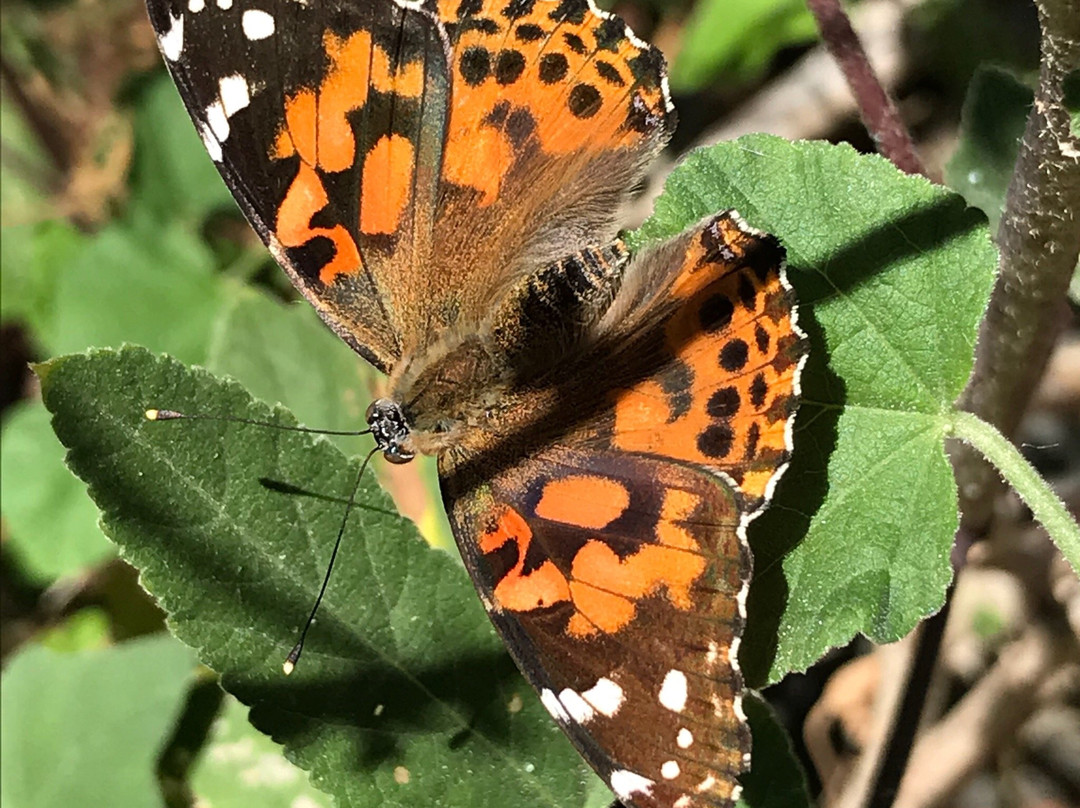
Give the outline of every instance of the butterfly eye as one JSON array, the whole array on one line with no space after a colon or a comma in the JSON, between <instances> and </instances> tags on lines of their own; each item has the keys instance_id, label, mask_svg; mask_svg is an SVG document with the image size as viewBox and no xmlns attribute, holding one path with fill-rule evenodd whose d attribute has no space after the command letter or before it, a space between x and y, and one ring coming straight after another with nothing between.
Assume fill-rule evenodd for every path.
<instances>
[{"instance_id":1,"label":"butterfly eye","mask_svg":"<svg viewBox=\"0 0 1080 808\"><path fill-rule=\"evenodd\" d=\"M404 450L395 446L384 451L383 456L388 462L399 465L407 463L414 459L415 454Z\"/></svg>"}]
</instances>

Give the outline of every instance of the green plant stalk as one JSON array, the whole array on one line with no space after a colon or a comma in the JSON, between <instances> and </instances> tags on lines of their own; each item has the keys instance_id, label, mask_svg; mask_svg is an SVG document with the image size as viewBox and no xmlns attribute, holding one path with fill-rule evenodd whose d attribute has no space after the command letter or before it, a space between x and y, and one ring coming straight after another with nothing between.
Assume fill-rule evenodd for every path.
<instances>
[{"instance_id":1,"label":"green plant stalk","mask_svg":"<svg viewBox=\"0 0 1080 808\"><path fill-rule=\"evenodd\" d=\"M1072 517L1064 504L1013 444L993 426L974 415L963 411L953 411L950 421L951 435L964 441L978 451L992 464L1032 511L1036 520L1044 526L1052 540L1076 572L1080 575L1080 526Z\"/></svg>"}]
</instances>

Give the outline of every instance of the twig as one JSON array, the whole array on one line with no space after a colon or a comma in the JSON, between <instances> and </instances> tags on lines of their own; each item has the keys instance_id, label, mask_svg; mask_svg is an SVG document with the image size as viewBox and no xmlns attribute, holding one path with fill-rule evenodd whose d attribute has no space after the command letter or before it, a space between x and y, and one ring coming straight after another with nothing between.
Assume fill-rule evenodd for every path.
<instances>
[{"instance_id":1,"label":"twig","mask_svg":"<svg viewBox=\"0 0 1080 808\"><path fill-rule=\"evenodd\" d=\"M862 120L884 156L905 173L928 175L918 156L911 138L893 102L879 80L849 19L838 0L807 0L808 7L814 16L823 40L842 70L857 101Z\"/></svg>"}]
</instances>

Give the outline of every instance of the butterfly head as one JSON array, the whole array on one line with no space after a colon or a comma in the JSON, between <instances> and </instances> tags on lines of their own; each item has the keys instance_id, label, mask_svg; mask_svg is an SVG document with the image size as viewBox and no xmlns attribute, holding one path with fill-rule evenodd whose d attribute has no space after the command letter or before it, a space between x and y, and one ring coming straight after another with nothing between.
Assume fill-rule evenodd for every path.
<instances>
[{"instance_id":1,"label":"butterfly head","mask_svg":"<svg viewBox=\"0 0 1080 808\"><path fill-rule=\"evenodd\" d=\"M387 461L397 464L407 463L415 457L415 452L412 446L412 432L400 404L392 399L382 398L371 403L366 414L366 419L376 443L377 449L382 452Z\"/></svg>"}]
</instances>

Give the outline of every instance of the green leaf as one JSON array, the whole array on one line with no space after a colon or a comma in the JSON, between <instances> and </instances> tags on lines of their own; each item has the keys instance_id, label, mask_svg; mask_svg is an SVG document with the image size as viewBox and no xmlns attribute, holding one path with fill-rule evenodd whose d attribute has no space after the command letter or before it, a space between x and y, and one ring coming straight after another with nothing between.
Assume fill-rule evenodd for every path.
<instances>
[{"instance_id":1,"label":"green leaf","mask_svg":"<svg viewBox=\"0 0 1080 808\"><path fill-rule=\"evenodd\" d=\"M39 336L48 355L133 342L170 353L188 362L204 362L212 325L226 296L227 286L215 272L213 259L202 242L183 228L163 225L150 241L125 225L111 225L87 242L76 259L60 271L56 287L51 325Z\"/></svg>"},{"instance_id":2,"label":"green leaf","mask_svg":"<svg viewBox=\"0 0 1080 808\"><path fill-rule=\"evenodd\" d=\"M683 27L683 40L670 72L671 86L678 92L689 92L700 89L724 73L733 74L744 80L754 78L780 49L796 43L813 39L815 34L813 19L802 0L746 0L736 3L725 0L704 0L697 4Z\"/></svg>"},{"instance_id":3,"label":"green leaf","mask_svg":"<svg viewBox=\"0 0 1080 808\"><path fill-rule=\"evenodd\" d=\"M222 676L223 687L251 706L254 725L285 745L289 759L312 773L314 785L335 795L339 806L505 805L508 793L522 806L600 806L610 799L559 731L503 651L461 567L445 553L425 545L368 476L361 485L338 566L297 672L285 680L279 667L315 597L356 471L329 441L305 434L208 421L147 422L141 414L146 401L172 401L180 409L294 423L289 415L256 403L239 386L136 349L62 357L38 367L44 398L73 470L88 482L107 534L121 545L123 555L142 570L142 581L170 614L170 628ZM263 480L304 488L308 495L289 493Z\"/></svg>"},{"instance_id":4,"label":"green leaf","mask_svg":"<svg viewBox=\"0 0 1080 808\"><path fill-rule=\"evenodd\" d=\"M789 273L800 300L800 322L811 336L811 356L803 378L803 402L795 422L795 458L779 486L777 501L751 528L757 574L750 598L748 632L740 655L751 682L775 681L789 671L803 668L859 631L882 643L897 639L941 605L950 576L949 552L957 524L956 490L942 442L950 427L949 412L971 369L977 325L986 306L994 277L995 254L980 216L955 195L921 178L903 175L881 158L822 143L790 143L771 136L751 136L693 153L671 177L651 219L630 239L636 243L673 234L712 212L734 206L753 225L778 235L788 250Z\"/></svg>"},{"instance_id":5,"label":"green leaf","mask_svg":"<svg viewBox=\"0 0 1080 808\"><path fill-rule=\"evenodd\" d=\"M0 698L0 730L3 754L0 758L0 801L7 808L67 808L74 805L146 808L162 804L155 778L156 757L180 708L194 665L190 652L169 636L158 635L103 649L70 654L58 653L42 647L30 647L17 654L5 670Z\"/></svg>"},{"instance_id":6,"label":"green leaf","mask_svg":"<svg viewBox=\"0 0 1080 808\"><path fill-rule=\"evenodd\" d=\"M223 710L214 723L208 740L191 775L191 787L197 803L220 808L299 808L334 808L331 798L311 786L306 773L283 758L279 746L253 728L247 719L247 709L235 699L226 698Z\"/></svg>"},{"instance_id":7,"label":"green leaf","mask_svg":"<svg viewBox=\"0 0 1080 808\"><path fill-rule=\"evenodd\" d=\"M190 362L204 361L214 321L231 288L214 270L212 259L201 241L181 228L163 225L153 241L144 238L125 225L111 225L89 238L60 223L21 228L10 242L5 230L3 264L5 315L16 315L28 325L35 342L47 354L134 341L175 354ZM4 430L3 514L11 528L13 544L29 575L41 581L76 572L85 564L94 563L112 553L97 527L97 513L78 482L61 466L62 451L47 426L44 410L37 406L14 415Z\"/></svg>"},{"instance_id":8,"label":"green leaf","mask_svg":"<svg viewBox=\"0 0 1080 808\"><path fill-rule=\"evenodd\" d=\"M19 320L36 335L52 327L57 282L60 276L76 259L80 251L86 247L87 239L65 222L48 221L37 224L5 227L0 238L0 318Z\"/></svg>"},{"instance_id":9,"label":"green leaf","mask_svg":"<svg viewBox=\"0 0 1080 808\"><path fill-rule=\"evenodd\" d=\"M85 493L85 486L66 469L63 463L64 451L50 427L48 413L40 403L23 402L15 405L6 417L0 442L0 498L8 533L7 548L13 552L25 575L43 584L64 576L75 574L114 555L114 550L97 525L98 511Z\"/></svg>"},{"instance_id":10,"label":"green leaf","mask_svg":"<svg viewBox=\"0 0 1080 808\"><path fill-rule=\"evenodd\" d=\"M255 396L268 403L283 403L306 425L326 430L358 430L366 427L364 416L379 374L321 322L312 307L305 302L288 305L278 302L255 290L246 289L225 309L215 328L206 363L207 368L216 375L232 377L239 381ZM331 440L347 453L358 454L370 449L370 438L332 436Z\"/></svg>"},{"instance_id":11,"label":"green leaf","mask_svg":"<svg viewBox=\"0 0 1080 808\"><path fill-rule=\"evenodd\" d=\"M1034 100L1034 92L1009 72L995 67L982 67L973 77L962 113L960 139L955 152L946 167L945 178L949 186L963 195L969 204L982 210L990 221L991 232L996 232L1002 212L1028 115Z\"/></svg>"},{"instance_id":12,"label":"green leaf","mask_svg":"<svg viewBox=\"0 0 1080 808\"><path fill-rule=\"evenodd\" d=\"M70 615L60 625L50 628L37 638L41 645L53 651L70 653L80 651L105 648L109 646L111 637L109 614L103 609L95 607L86 607Z\"/></svg>"},{"instance_id":13,"label":"green leaf","mask_svg":"<svg viewBox=\"0 0 1080 808\"><path fill-rule=\"evenodd\" d=\"M758 696L748 695L742 702L753 733L752 770L741 778L744 789L738 805L748 808L809 808L812 804L805 780L805 776L792 748L791 742L768 703Z\"/></svg>"}]
</instances>

